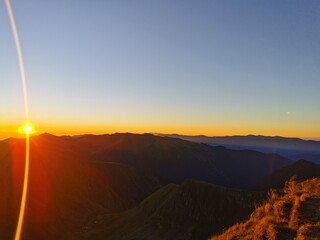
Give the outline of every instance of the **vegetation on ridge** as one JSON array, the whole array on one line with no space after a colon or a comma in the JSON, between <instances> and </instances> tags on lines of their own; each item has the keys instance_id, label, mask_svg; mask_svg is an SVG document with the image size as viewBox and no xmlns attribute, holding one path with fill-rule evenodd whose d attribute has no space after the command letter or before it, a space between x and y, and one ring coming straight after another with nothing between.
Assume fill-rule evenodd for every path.
<instances>
[{"instance_id":1,"label":"vegetation on ridge","mask_svg":"<svg viewBox=\"0 0 320 240\"><path fill-rule=\"evenodd\" d=\"M291 239L298 240L309 240L320 239L320 179L316 178L310 179L303 182L299 183L293 178L287 182L283 192L270 191L269 200L254 211L248 221L234 225L222 234L217 236L213 236L210 240L236 240L240 239L251 240L283 240Z\"/></svg>"}]
</instances>

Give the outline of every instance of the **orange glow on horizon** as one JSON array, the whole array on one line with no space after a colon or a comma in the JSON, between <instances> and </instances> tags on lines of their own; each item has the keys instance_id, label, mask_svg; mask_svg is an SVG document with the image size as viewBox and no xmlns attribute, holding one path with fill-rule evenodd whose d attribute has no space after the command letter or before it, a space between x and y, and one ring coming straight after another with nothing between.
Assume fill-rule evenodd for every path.
<instances>
[{"instance_id":1,"label":"orange glow on horizon","mask_svg":"<svg viewBox=\"0 0 320 240\"><path fill-rule=\"evenodd\" d=\"M299 131L298 129L291 130L265 129L241 129L213 128L203 128L181 127L168 127L164 126L160 127L144 126L146 127L138 126L129 126L125 127L120 126L104 127L86 126L82 127L78 126L50 126L46 127L42 126L38 126L36 132L33 128L32 134L48 133L59 136L64 135L72 135L93 134L98 135L102 134L125 133L135 133L139 134L148 133L173 134L188 135L188 136L203 135L211 137L219 136L250 135L278 136L287 137L293 137L305 139L320 139L320 132L308 131L303 130Z\"/></svg>"},{"instance_id":2,"label":"orange glow on horizon","mask_svg":"<svg viewBox=\"0 0 320 240\"><path fill-rule=\"evenodd\" d=\"M201 127L194 124L184 124L176 125L175 123L169 124L152 124L144 122L140 124L134 123L122 123L114 124L110 122L103 124L98 123L94 124L79 123L75 122L74 123L58 121L54 123L48 123L37 120L37 127L30 123L29 124L33 129L30 133L30 135L37 135L43 133L48 133L59 136L62 135L71 135L94 134L98 135L103 134L107 134L128 132L140 134L143 133L152 133L173 134L188 135L192 136L196 135L215 136L251 135L277 136L319 140L320 138L320 129L315 129L312 124L309 125L302 128L280 125L276 127L271 125L267 126L253 126L255 125L250 126L238 124L233 126L230 124L220 124L216 123L209 126L203 123ZM3 124L0 130L0 139L4 139L12 137L18 138L26 134L23 129L24 125L19 127L18 132L16 127L17 123L13 123L7 124Z\"/></svg>"}]
</instances>

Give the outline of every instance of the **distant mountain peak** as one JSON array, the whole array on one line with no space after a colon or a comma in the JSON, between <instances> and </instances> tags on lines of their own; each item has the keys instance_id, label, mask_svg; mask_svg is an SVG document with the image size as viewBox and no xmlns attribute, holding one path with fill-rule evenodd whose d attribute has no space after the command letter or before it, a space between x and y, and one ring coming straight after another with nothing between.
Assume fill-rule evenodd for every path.
<instances>
[{"instance_id":1,"label":"distant mountain peak","mask_svg":"<svg viewBox=\"0 0 320 240\"><path fill-rule=\"evenodd\" d=\"M302 159L299 160L294 163L294 165L307 165L318 166L318 165L310 161Z\"/></svg>"},{"instance_id":2,"label":"distant mountain peak","mask_svg":"<svg viewBox=\"0 0 320 240\"><path fill-rule=\"evenodd\" d=\"M43 133L39 135L38 136L42 138L47 138L58 137L50 133L44 132L46 133Z\"/></svg>"}]
</instances>

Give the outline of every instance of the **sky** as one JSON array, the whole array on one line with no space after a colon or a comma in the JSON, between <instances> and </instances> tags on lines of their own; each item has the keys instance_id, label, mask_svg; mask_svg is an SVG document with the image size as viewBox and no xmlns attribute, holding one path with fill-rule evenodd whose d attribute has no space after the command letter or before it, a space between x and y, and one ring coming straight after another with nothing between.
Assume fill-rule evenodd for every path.
<instances>
[{"instance_id":1,"label":"sky","mask_svg":"<svg viewBox=\"0 0 320 240\"><path fill-rule=\"evenodd\" d=\"M212 136L257 134L320 139L320 1L273 0L263 1L217 0L213 1L163 0L110 1L100 0L57 0L53 1L33 0L11 0L19 34L26 72L30 114L30 120L38 132L48 132L59 135L69 134L129 132L177 133L191 135L202 134ZM5 4L0 1L0 139L18 135L17 130L24 121L24 110L22 89L15 47Z\"/></svg>"}]
</instances>

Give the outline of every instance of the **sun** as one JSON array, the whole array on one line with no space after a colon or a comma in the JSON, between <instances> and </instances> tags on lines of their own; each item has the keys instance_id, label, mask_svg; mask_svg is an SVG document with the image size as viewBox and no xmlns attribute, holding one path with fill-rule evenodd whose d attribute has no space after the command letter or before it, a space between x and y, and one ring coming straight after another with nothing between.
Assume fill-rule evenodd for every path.
<instances>
[{"instance_id":1,"label":"sun","mask_svg":"<svg viewBox=\"0 0 320 240\"><path fill-rule=\"evenodd\" d=\"M29 123L27 123L23 125L18 128L18 132L21 134L28 135L32 134L36 131L35 130L34 126Z\"/></svg>"},{"instance_id":2,"label":"sun","mask_svg":"<svg viewBox=\"0 0 320 240\"><path fill-rule=\"evenodd\" d=\"M28 124L26 124L23 129L26 134L28 134L32 132L32 127Z\"/></svg>"}]
</instances>

